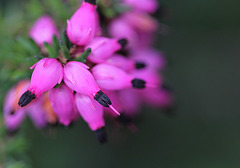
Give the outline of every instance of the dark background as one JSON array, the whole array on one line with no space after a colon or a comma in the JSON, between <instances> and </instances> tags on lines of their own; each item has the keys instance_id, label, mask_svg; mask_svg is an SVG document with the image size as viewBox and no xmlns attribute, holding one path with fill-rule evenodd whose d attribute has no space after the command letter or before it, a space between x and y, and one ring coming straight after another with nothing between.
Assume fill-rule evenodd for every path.
<instances>
[{"instance_id":1,"label":"dark background","mask_svg":"<svg viewBox=\"0 0 240 168\"><path fill-rule=\"evenodd\" d=\"M80 121L71 128L52 129L49 133L36 130L30 123L27 132L27 136L30 143L29 155L34 168L49 168L56 167L60 168L73 167L109 167L120 168L124 167L143 168L149 167L154 168L220 168L234 168L240 166L240 113L239 109L240 87L240 19L239 0L170 0L163 0L159 2L167 8L167 17L160 20L172 28L167 36L159 36L156 46L167 54L169 64L164 76L175 90L177 103L175 116L166 116L157 110L146 108L142 119L138 124L139 132L135 135L125 129L118 129L108 128L109 136L109 143L105 145L98 145L93 133L89 130L86 124Z\"/></svg>"}]
</instances>

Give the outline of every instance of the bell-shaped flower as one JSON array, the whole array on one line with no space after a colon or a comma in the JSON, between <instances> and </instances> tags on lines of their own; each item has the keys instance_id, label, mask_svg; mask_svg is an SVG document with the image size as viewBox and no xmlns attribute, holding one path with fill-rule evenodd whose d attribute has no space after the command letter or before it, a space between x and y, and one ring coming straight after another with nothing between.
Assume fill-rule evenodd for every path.
<instances>
[{"instance_id":1,"label":"bell-shaped flower","mask_svg":"<svg viewBox=\"0 0 240 168\"><path fill-rule=\"evenodd\" d=\"M151 49L140 49L136 50L131 54L131 58L137 62L141 62L145 64L145 69L156 71L158 71L164 69L167 63L166 58L165 58L163 53L162 52Z\"/></svg>"},{"instance_id":2,"label":"bell-shaped flower","mask_svg":"<svg viewBox=\"0 0 240 168\"><path fill-rule=\"evenodd\" d=\"M20 108L17 103L21 95L26 91L29 86L30 82L29 80L23 80L19 82L7 92L4 103L3 110L4 123L7 129L8 130L13 131L17 129L23 121L26 115L26 113L24 110L24 108Z\"/></svg>"},{"instance_id":3,"label":"bell-shaped flower","mask_svg":"<svg viewBox=\"0 0 240 168\"><path fill-rule=\"evenodd\" d=\"M59 34L56 26L54 21L53 20L50 16L45 15L41 17L34 23L34 24L31 29L29 33L29 36L41 47L43 46L44 42L46 42L50 44L52 44L52 40L54 35L58 36Z\"/></svg>"},{"instance_id":4,"label":"bell-shaped flower","mask_svg":"<svg viewBox=\"0 0 240 168\"><path fill-rule=\"evenodd\" d=\"M91 41L99 32L99 24L96 8L97 7L94 2L87 1L83 1L81 6L75 13L71 18L70 20L67 20L67 29L66 29L69 40L74 44L81 46L85 45Z\"/></svg>"},{"instance_id":5,"label":"bell-shaped flower","mask_svg":"<svg viewBox=\"0 0 240 168\"><path fill-rule=\"evenodd\" d=\"M127 89L124 89L119 91L118 93L118 97L120 100L121 105L122 103L122 109L123 109L122 113L127 117L129 118L133 118L137 116L140 112L141 104L141 100L138 94L139 91L141 92L146 89L135 91L131 88Z\"/></svg>"},{"instance_id":6,"label":"bell-shaped flower","mask_svg":"<svg viewBox=\"0 0 240 168\"><path fill-rule=\"evenodd\" d=\"M141 65L136 63L131 59L130 59L118 54L114 54L114 55L107 59L104 63L112 65L120 68L126 71L127 72L129 72L135 69L136 68L141 66ZM144 66L143 64L142 66Z\"/></svg>"},{"instance_id":7,"label":"bell-shaped flower","mask_svg":"<svg viewBox=\"0 0 240 168\"><path fill-rule=\"evenodd\" d=\"M28 115L31 119L35 127L40 129L45 127L47 125L47 121L46 112L44 110L43 106L43 102L42 97L38 99L33 102L28 106L25 107L25 111L26 110Z\"/></svg>"},{"instance_id":8,"label":"bell-shaped flower","mask_svg":"<svg viewBox=\"0 0 240 168\"><path fill-rule=\"evenodd\" d=\"M112 104L110 100L100 89L95 80L93 76L88 69L89 68L86 64L80 63L82 62L71 61L66 64L64 68L64 81L67 86L78 93L89 96L89 97L93 98L97 101L102 105L106 107L110 107L113 111L119 115L118 111L110 104Z\"/></svg>"},{"instance_id":9,"label":"bell-shaped flower","mask_svg":"<svg viewBox=\"0 0 240 168\"><path fill-rule=\"evenodd\" d=\"M121 16L123 20L124 20L136 30L136 31L141 32L155 32L157 29L159 25L158 21L154 19L154 18L147 14L142 12L129 12L125 13Z\"/></svg>"},{"instance_id":10,"label":"bell-shaped flower","mask_svg":"<svg viewBox=\"0 0 240 168\"><path fill-rule=\"evenodd\" d=\"M33 69L34 67L34 70L32 74L31 81L30 85L27 91L23 94L19 100L18 104L22 107L28 104L34 99L37 97L37 98L43 93L49 90L55 86L56 84L60 84L62 80L63 76L63 69L62 64L57 61L56 59L50 58L44 58L42 59L30 68Z\"/></svg>"},{"instance_id":11,"label":"bell-shaped flower","mask_svg":"<svg viewBox=\"0 0 240 168\"><path fill-rule=\"evenodd\" d=\"M42 98L39 98L41 99L35 101L30 105L23 108L20 108L17 104L19 98L24 92L28 87L30 82L27 80L22 80L14 87L7 93L4 105L3 113L4 115L4 122L6 126L7 130L12 131L16 130L20 125L23 121L26 115L28 114L32 120L34 125L38 128L43 128L46 124L46 119L45 112L42 107L43 106L42 102Z\"/></svg>"},{"instance_id":12,"label":"bell-shaped flower","mask_svg":"<svg viewBox=\"0 0 240 168\"><path fill-rule=\"evenodd\" d=\"M13 102L16 98L16 93L15 88L14 88L9 91L8 92L6 96L3 109L4 125L5 125L7 130L12 131L13 131L17 130L20 125L23 121L26 115L24 109L20 108L15 109L14 106L15 106L18 104Z\"/></svg>"},{"instance_id":13,"label":"bell-shaped flower","mask_svg":"<svg viewBox=\"0 0 240 168\"><path fill-rule=\"evenodd\" d=\"M133 76L135 78L139 78L143 80L147 83L153 87L150 88L156 88L162 84L162 79L161 75L157 72L155 71L151 71L146 69L142 69L140 70L136 70L132 72L131 71L131 76Z\"/></svg>"},{"instance_id":14,"label":"bell-shaped flower","mask_svg":"<svg viewBox=\"0 0 240 168\"><path fill-rule=\"evenodd\" d=\"M118 18L117 18L112 21L109 26L109 32L111 36L111 37L120 39L122 38L127 39L128 43L128 48L131 48L137 45L138 43L138 35L137 33L131 25L126 22L122 17Z\"/></svg>"},{"instance_id":15,"label":"bell-shaped flower","mask_svg":"<svg viewBox=\"0 0 240 168\"><path fill-rule=\"evenodd\" d=\"M58 120L58 116L57 115L54 111L51 105L51 103L49 99L49 92L47 92L42 95L43 99L43 106L44 110L46 113L47 123L51 125L53 125L57 124Z\"/></svg>"},{"instance_id":16,"label":"bell-shaped flower","mask_svg":"<svg viewBox=\"0 0 240 168\"><path fill-rule=\"evenodd\" d=\"M152 13L156 12L156 11L158 7L158 1L156 0L123 0L123 4L127 5L128 6L132 7L133 10L136 10L142 12L142 11L145 12Z\"/></svg>"},{"instance_id":17,"label":"bell-shaped flower","mask_svg":"<svg viewBox=\"0 0 240 168\"><path fill-rule=\"evenodd\" d=\"M92 68L92 72L94 77L95 78L97 83L100 87L100 88L108 90L119 90L132 87L141 89L142 88L148 87L148 83L145 82L145 81L138 78L135 78L123 70L119 68L112 65L106 64L98 64Z\"/></svg>"},{"instance_id":18,"label":"bell-shaped flower","mask_svg":"<svg viewBox=\"0 0 240 168\"><path fill-rule=\"evenodd\" d=\"M107 142L107 137L106 133L103 128L104 128L105 124L103 114L103 107L93 99L91 97L77 93L75 99L77 108L79 112L83 119L87 122L89 126L92 131L95 131L96 135L100 142L100 143L104 143Z\"/></svg>"},{"instance_id":19,"label":"bell-shaped flower","mask_svg":"<svg viewBox=\"0 0 240 168\"><path fill-rule=\"evenodd\" d=\"M93 76L88 69L90 68L87 65L80 62L75 61L71 61L66 64L64 68L64 81L67 86L73 90L81 94L87 95L93 98L98 91L100 91L100 89L97 84Z\"/></svg>"},{"instance_id":20,"label":"bell-shaped flower","mask_svg":"<svg viewBox=\"0 0 240 168\"><path fill-rule=\"evenodd\" d=\"M74 108L74 98L73 91L64 84L63 84L57 88L54 88L49 91L49 98L53 109L57 115L59 119L59 123L64 124L62 125L68 126L71 122L73 118Z\"/></svg>"},{"instance_id":21,"label":"bell-shaped flower","mask_svg":"<svg viewBox=\"0 0 240 168\"><path fill-rule=\"evenodd\" d=\"M89 56L88 55L88 60L89 60L94 63L100 63L104 62L107 58L111 57L114 53L127 45L127 40L125 39L118 39L103 37L96 37L85 47L85 49L90 48L91 48L91 52Z\"/></svg>"}]
</instances>

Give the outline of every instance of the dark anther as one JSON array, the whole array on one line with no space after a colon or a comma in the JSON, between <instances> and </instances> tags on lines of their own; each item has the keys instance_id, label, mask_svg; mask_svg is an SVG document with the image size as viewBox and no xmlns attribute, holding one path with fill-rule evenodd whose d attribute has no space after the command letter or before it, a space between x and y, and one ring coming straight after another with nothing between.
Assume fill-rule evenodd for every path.
<instances>
[{"instance_id":1,"label":"dark anther","mask_svg":"<svg viewBox=\"0 0 240 168\"><path fill-rule=\"evenodd\" d=\"M20 107L23 107L30 103L32 100L36 98L36 95L29 91L26 91L20 98L18 104Z\"/></svg>"},{"instance_id":2,"label":"dark anther","mask_svg":"<svg viewBox=\"0 0 240 168\"><path fill-rule=\"evenodd\" d=\"M125 38L118 40L118 42L121 46L122 48L126 47L128 43L127 39L123 39Z\"/></svg>"},{"instance_id":3,"label":"dark anther","mask_svg":"<svg viewBox=\"0 0 240 168\"><path fill-rule=\"evenodd\" d=\"M95 134L97 138L101 144L105 144L108 140L107 134L104 127L101 128L95 131Z\"/></svg>"},{"instance_id":4,"label":"dark anther","mask_svg":"<svg viewBox=\"0 0 240 168\"><path fill-rule=\"evenodd\" d=\"M141 69L146 67L146 64L142 62L136 62L135 65L136 69Z\"/></svg>"},{"instance_id":5,"label":"dark anther","mask_svg":"<svg viewBox=\"0 0 240 168\"><path fill-rule=\"evenodd\" d=\"M112 104L108 96L106 95L100 90L101 91L98 91L94 98L95 100L99 102L99 103L105 107L110 107L108 106Z\"/></svg>"},{"instance_id":6,"label":"dark anther","mask_svg":"<svg viewBox=\"0 0 240 168\"><path fill-rule=\"evenodd\" d=\"M145 84L147 83L143 80L139 79L135 79L131 81L132 85L134 88L137 88L141 89L146 87Z\"/></svg>"},{"instance_id":7,"label":"dark anther","mask_svg":"<svg viewBox=\"0 0 240 168\"><path fill-rule=\"evenodd\" d=\"M95 5L96 5L96 0L85 0L85 2Z\"/></svg>"}]
</instances>

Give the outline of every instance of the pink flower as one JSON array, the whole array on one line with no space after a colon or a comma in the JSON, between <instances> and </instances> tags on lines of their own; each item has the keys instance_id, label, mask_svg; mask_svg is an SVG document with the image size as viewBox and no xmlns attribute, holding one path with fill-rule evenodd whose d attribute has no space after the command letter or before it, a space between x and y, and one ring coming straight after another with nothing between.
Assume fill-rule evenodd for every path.
<instances>
[{"instance_id":1,"label":"pink flower","mask_svg":"<svg viewBox=\"0 0 240 168\"><path fill-rule=\"evenodd\" d=\"M104 143L107 142L107 136L103 128L104 128L105 124L103 116L103 107L93 99L88 96L80 94L77 93L76 96L76 100L75 98L77 108L79 112L83 119L87 122L89 126L92 131L95 131L96 134L98 139L99 139L100 143Z\"/></svg>"},{"instance_id":2,"label":"pink flower","mask_svg":"<svg viewBox=\"0 0 240 168\"><path fill-rule=\"evenodd\" d=\"M145 64L146 68L145 66L146 69L154 71L158 71L164 69L167 63L166 59L163 54L163 53L160 52L152 49L137 49L132 53L131 58L137 62L141 62Z\"/></svg>"},{"instance_id":3,"label":"pink flower","mask_svg":"<svg viewBox=\"0 0 240 168\"><path fill-rule=\"evenodd\" d=\"M128 74L123 70L117 67L111 65L105 64L98 64L92 68L92 72L95 78L98 85L102 88L108 90L118 90L131 87L138 88L145 88L146 84L146 82L140 79L135 78Z\"/></svg>"},{"instance_id":4,"label":"pink flower","mask_svg":"<svg viewBox=\"0 0 240 168\"><path fill-rule=\"evenodd\" d=\"M85 45L91 41L96 35L98 32L99 34L99 28L98 17L96 11L96 7L97 7L94 2L92 3L88 1L89 2L85 1L87 2L83 2L82 5L75 13L71 18L70 20L67 20L67 29L66 29L69 40L74 44L81 46L81 45Z\"/></svg>"},{"instance_id":5,"label":"pink flower","mask_svg":"<svg viewBox=\"0 0 240 168\"><path fill-rule=\"evenodd\" d=\"M113 39L105 37L97 37L85 47L85 49L90 48L92 50L89 56L88 55L88 60L92 61L90 62L99 63L104 62L107 58L111 57L114 53L127 45L127 40L123 39L117 40L119 39Z\"/></svg>"},{"instance_id":6,"label":"pink flower","mask_svg":"<svg viewBox=\"0 0 240 168\"><path fill-rule=\"evenodd\" d=\"M25 109L27 112L27 113L30 117L32 121L35 126L35 127L40 129L45 127L47 123L47 118L46 113L43 108L43 101L41 97L40 99L36 100L30 104L31 105L25 107Z\"/></svg>"},{"instance_id":7,"label":"pink flower","mask_svg":"<svg viewBox=\"0 0 240 168\"><path fill-rule=\"evenodd\" d=\"M88 69L90 68L87 65L80 62L75 61L71 61L66 64L64 68L64 81L67 86L73 90L81 94L87 95L93 98L98 91L100 91L100 89L95 81L94 77L92 75Z\"/></svg>"},{"instance_id":8,"label":"pink flower","mask_svg":"<svg viewBox=\"0 0 240 168\"><path fill-rule=\"evenodd\" d=\"M54 87L57 83L60 84L62 80L63 76L63 69L61 63L59 63L56 59L50 58L44 58L42 59L31 67L31 69L35 68L34 69L31 79L31 81L30 85L28 89L21 97L18 104L22 107L26 105L31 102L31 101L37 97L38 97L43 93L49 90Z\"/></svg>"},{"instance_id":9,"label":"pink flower","mask_svg":"<svg viewBox=\"0 0 240 168\"><path fill-rule=\"evenodd\" d=\"M137 116L139 114L141 106L141 100L138 94L139 91L134 90L131 88L129 89L124 89L119 91L118 94L118 98L119 98L122 105L123 110L122 113L129 118L133 118ZM144 90L140 90L140 92L142 91Z\"/></svg>"},{"instance_id":10,"label":"pink flower","mask_svg":"<svg viewBox=\"0 0 240 168\"><path fill-rule=\"evenodd\" d=\"M139 78L143 80L149 84L150 85L152 85L152 88L155 88L161 85L162 83L162 79L160 75L159 75L157 71L151 71L146 69L142 69L140 70L136 70L132 72L131 71L131 75L135 78Z\"/></svg>"},{"instance_id":11,"label":"pink flower","mask_svg":"<svg viewBox=\"0 0 240 168\"><path fill-rule=\"evenodd\" d=\"M15 88L13 88L7 93L4 104L3 111L4 123L7 129L7 130L12 131L16 130L20 125L23 121L26 115L24 109L20 108L14 109L14 102L16 95Z\"/></svg>"},{"instance_id":12,"label":"pink flower","mask_svg":"<svg viewBox=\"0 0 240 168\"><path fill-rule=\"evenodd\" d=\"M66 64L64 68L64 81L67 86L73 90L81 94L86 95L90 97L95 99L97 101L102 105L106 107L110 107L113 111L119 115L119 112L110 104L112 104L110 100L100 89L95 80L93 76L88 69L89 67L85 64L79 62L73 61L71 61Z\"/></svg>"},{"instance_id":13,"label":"pink flower","mask_svg":"<svg viewBox=\"0 0 240 168\"><path fill-rule=\"evenodd\" d=\"M136 64L132 59L130 59L118 54L114 54L114 55L107 59L104 63L112 65L120 68L126 71L126 72L130 72L130 71L134 70L137 65Z\"/></svg>"},{"instance_id":14,"label":"pink flower","mask_svg":"<svg viewBox=\"0 0 240 168\"><path fill-rule=\"evenodd\" d=\"M152 106L159 107L165 109L169 108L173 105L174 101L174 97L172 92L165 89L160 89L158 88L156 89L149 88L145 90L140 91L143 98L146 103Z\"/></svg>"},{"instance_id":15,"label":"pink flower","mask_svg":"<svg viewBox=\"0 0 240 168\"><path fill-rule=\"evenodd\" d=\"M113 20L110 24L109 28L109 32L111 36L112 37L121 39L119 38L122 38L127 39L128 43L128 48L134 47L138 42L138 35L136 31L121 17Z\"/></svg>"},{"instance_id":16,"label":"pink flower","mask_svg":"<svg viewBox=\"0 0 240 168\"><path fill-rule=\"evenodd\" d=\"M3 113L4 111L4 122L6 126L6 127L9 131L13 131L17 129L23 121L26 115L27 114L28 114L37 128L43 128L46 124L46 119L45 112L42 107L43 106L42 101L42 99L34 101L31 105L27 106L28 107L21 108L17 105L17 101L19 98L24 92L28 87L30 82L27 80L22 80L14 87L8 92L5 100Z\"/></svg>"},{"instance_id":17,"label":"pink flower","mask_svg":"<svg viewBox=\"0 0 240 168\"><path fill-rule=\"evenodd\" d=\"M158 21L154 19L154 18L147 14L142 12L127 12L129 13L125 13L121 16L123 20L124 20L132 27L139 32L155 32L157 29L159 25Z\"/></svg>"},{"instance_id":18,"label":"pink flower","mask_svg":"<svg viewBox=\"0 0 240 168\"><path fill-rule=\"evenodd\" d=\"M50 16L45 15L41 17L34 23L34 24L31 29L29 33L29 36L41 47L42 47L44 42L46 42L50 44L52 44L52 39L54 35L58 36L59 34L56 26L54 22Z\"/></svg>"},{"instance_id":19,"label":"pink flower","mask_svg":"<svg viewBox=\"0 0 240 168\"><path fill-rule=\"evenodd\" d=\"M156 12L156 11L158 7L158 1L156 0L123 0L123 2L125 5L129 5L130 6L135 10L143 11L145 12L152 13Z\"/></svg>"},{"instance_id":20,"label":"pink flower","mask_svg":"<svg viewBox=\"0 0 240 168\"><path fill-rule=\"evenodd\" d=\"M52 108L57 115L59 119L59 122L66 126L68 126L71 122L73 118L74 112L74 98L73 91L70 89L64 84L63 84L57 88L54 88L50 90L49 96Z\"/></svg>"}]
</instances>

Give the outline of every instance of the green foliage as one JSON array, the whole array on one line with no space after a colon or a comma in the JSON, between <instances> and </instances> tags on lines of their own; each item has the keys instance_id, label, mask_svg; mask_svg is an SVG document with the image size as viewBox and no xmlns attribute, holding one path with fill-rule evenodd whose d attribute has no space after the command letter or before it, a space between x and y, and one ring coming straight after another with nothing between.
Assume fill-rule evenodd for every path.
<instances>
[{"instance_id":1,"label":"green foliage","mask_svg":"<svg viewBox=\"0 0 240 168\"><path fill-rule=\"evenodd\" d=\"M87 48L81 55L80 57L75 60L81 62L85 63L87 58L90 54L91 52L91 48Z\"/></svg>"}]
</instances>

